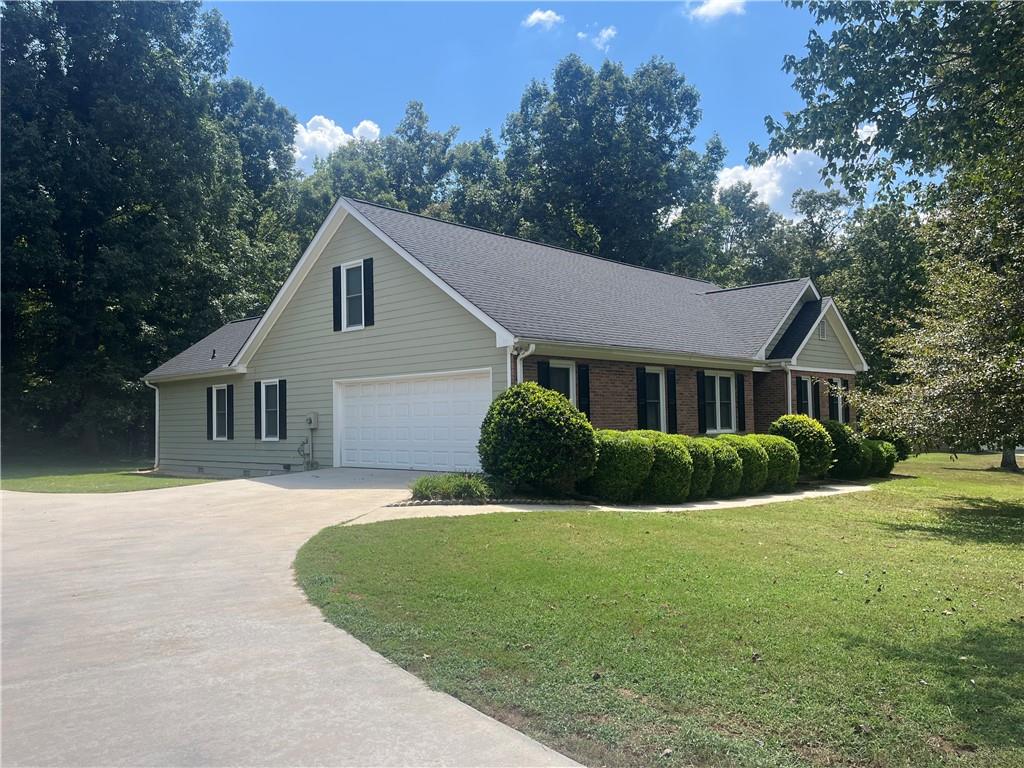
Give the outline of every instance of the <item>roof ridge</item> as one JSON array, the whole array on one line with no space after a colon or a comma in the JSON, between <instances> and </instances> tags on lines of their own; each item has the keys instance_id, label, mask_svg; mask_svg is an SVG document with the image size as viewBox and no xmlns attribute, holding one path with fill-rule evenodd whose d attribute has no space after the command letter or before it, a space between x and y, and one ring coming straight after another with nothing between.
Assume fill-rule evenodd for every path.
<instances>
[{"instance_id":1,"label":"roof ridge","mask_svg":"<svg viewBox=\"0 0 1024 768\"><path fill-rule=\"evenodd\" d=\"M239 323L248 321L253 320L258 320L263 317L263 313L257 315L253 315L228 321L225 325Z\"/></svg>"},{"instance_id":2,"label":"roof ridge","mask_svg":"<svg viewBox=\"0 0 1024 768\"><path fill-rule=\"evenodd\" d=\"M727 288L721 288L716 290L708 291L703 295L733 291L779 284L809 280L807 277L797 277L765 282Z\"/></svg>"},{"instance_id":3,"label":"roof ridge","mask_svg":"<svg viewBox=\"0 0 1024 768\"><path fill-rule=\"evenodd\" d=\"M389 206L355 197L343 196L347 200L428 220L511 240L540 246L572 254L671 277L712 285L717 285L708 280L686 276L653 268L621 261L551 244L507 234L496 232L482 228L451 221Z\"/></svg>"}]
</instances>

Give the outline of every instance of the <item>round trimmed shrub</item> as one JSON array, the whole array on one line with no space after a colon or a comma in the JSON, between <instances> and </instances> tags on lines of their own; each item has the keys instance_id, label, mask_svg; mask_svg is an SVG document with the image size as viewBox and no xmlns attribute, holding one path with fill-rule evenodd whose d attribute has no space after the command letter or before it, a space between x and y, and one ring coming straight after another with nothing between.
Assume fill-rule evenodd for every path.
<instances>
[{"instance_id":1,"label":"round trimmed shrub","mask_svg":"<svg viewBox=\"0 0 1024 768\"><path fill-rule=\"evenodd\" d=\"M897 461L901 462L907 460L913 451L913 447L909 439L906 435L892 431L888 431L884 429L870 426L864 429L864 437L871 439L885 441L891 443L895 449L897 454Z\"/></svg>"},{"instance_id":2,"label":"round trimmed shrub","mask_svg":"<svg viewBox=\"0 0 1024 768\"><path fill-rule=\"evenodd\" d=\"M676 504L685 502L689 493L693 469L693 462L682 437L651 430L637 430L630 433L647 439L653 444L654 460L647 478L639 492L640 498L651 502L667 504Z\"/></svg>"},{"instance_id":3,"label":"round trimmed shrub","mask_svg":"<svg viewBox=\"0 0 1024 768\"><path fill-rule=\"evenodd\" d=\"M766 490L777 492L787 492L793 489L797 481L799 470L799 454L795 443L784 437L768 434L754 434L749 436L764 448L768 458Z\"/></svg>"},{"instance_id":4,"label":"round trimmed shrub","mask_svg":"<svg viewBox=\"0 0 1024 768\"><path fill-rule=\"evenodd\" d=\"M690 492L687 499L693 501L702 499L707 496L714 476L714 454L710 445L713 441L707 438L683 437L684 442L690 454L693 466L693 472L691 477Z\"/></svg>"},{"instance_id":5,"label":"round trimmed shrub","mask_svg":"<svg viewBox=\"0 0 1024 768\"><path fill-rule=\"evenodd\" d=\"M867 476L871 466L870 461L865 462L865 457L871 455L862 450L861 437L847 425L834 420L829 420L822 423L832 440L834 448L834 463L828 472L830 476L843 479L858 479Z\"/></svg>"},{"instance_id":6,"label":"round trimmed shrub","mask_svg":"<svg viewBox=\"0 0 1024 768\"><path fill-rule=\"evenodd\" d=\"M822 477L832 464L834 448L831 438L822 424L806 415L785 415L773 422L769 433L790 439L796 446L800 459L799 475L814 478Z\"/></svg>"},{"instance_id":7,"label":"round trimmed shrub","mask_svg":"<svg viewBox=\"0 0 1024 768\"><path fill-rule=\"evenodd\" d=\"M867 439L862 442L867 447L871 454L871 464L870 473L872 476L883 477L890 475L898 457L897 451L893 444L887 441Z\"/></svg>"},{"instance_id":8,"label":"round trimmed shrub","mask_svg":"<svg viewBox=\"0 0 1024 768\"><path fill-rule=\"evenodd\" d=\"M655 459L654 445L651 440L634 432L625 432L614 430L601 430L596 432L598 444L598 455L596 467L592 476L581 483L581 491L599 499L622 503L627 503L633 500L647 479Z\"/></svg>"},{"instance_id":9,"label":"round trimmed shrub","mask_svg":"<svg viewBox=\"0 0 1024 768\"><path fill-rule=\"evenodd\" d=\"M736 450L742 463L742 477L739 490L743 495L753 495L761 492L767 483L768 457L766 451L759 443L748 436L725 434L715 438L729 444Z\"/></svg>"},{"instance_id":10,"label":"round trimmed shrub","mask_svg":"<svg viewBox=\"0 0 1024 768\"><path fill-rule=\"evenodd\" d=\"M525 382L508 388L492 402L482 424L478 449L482 468L512 490L523 491L540 491L564 495L572 492L577 482L593 475L597 459L597 439L590 421L562 395L532 382Z\"/></svg>"},{"instance_id":11,"label":"round trimmed shrub","mask_svg":"<svg viewBox=\"0 0 1024 768\"><path fill-rule=\"evenodd\" d=\"M709 496L713 498L723 498L735 495L740 488L743 475L743 466L742 461L736 449L726 442L712 438L710 442L714 459L714 472L711 485L709 489Z\"/></svg>"}]
</instances>

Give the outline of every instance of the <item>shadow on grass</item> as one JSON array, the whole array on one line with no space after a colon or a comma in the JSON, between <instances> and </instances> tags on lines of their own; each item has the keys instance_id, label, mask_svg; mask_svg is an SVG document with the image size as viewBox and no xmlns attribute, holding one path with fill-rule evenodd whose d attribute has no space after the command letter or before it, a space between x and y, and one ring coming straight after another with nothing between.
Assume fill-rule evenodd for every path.
<instances>
[{"instance_id":1,"label":"shadow on grass","mask_svg":"<svg viewBox=\"0 0 1024 768\"><path fill-rule=\"evenodd\" d=\"M1024 544L1024 503L1014 501L1000 500L989 497L960 497L943 497L944 505L937 507L934 521L903 523L881 523L884 528L897 533L920 533L941 538L957 543Z\"/></svg>"},{"instance_id":2,"label":"shadow on grass","mask_svg":"<svg viewBox=\"0 0 1024 768\"><path fill-rule=\"evenodd\" d=\"M920 688L929 699L949 712L963 727L963 734L956 734L955 744L948 741L953 734L937 734L946 751L969 752L980 746L1003 747L1020 746L1024 725L1024 623L1011 621L1005 624L972 629L955 638L945 638L915 647L876 643L858 638L850 638L850 646L874 646L875 651L913 669L913 677L924 681Z\"/></svg>"}]
</instances>

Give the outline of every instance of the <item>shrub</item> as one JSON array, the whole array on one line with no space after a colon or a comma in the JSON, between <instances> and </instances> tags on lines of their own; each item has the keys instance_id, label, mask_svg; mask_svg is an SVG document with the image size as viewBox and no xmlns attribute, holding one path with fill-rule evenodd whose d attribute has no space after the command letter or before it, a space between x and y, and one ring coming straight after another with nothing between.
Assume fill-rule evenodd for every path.
<instances>
[{"instance_id":1,"label":"shrub","mask_svg":"<svg viewBox=\"0 0 1024 768\"><path fill-rule=\"evenodd\" d=\"M419 500L462 500L483 501L494 497L494 493L482 474L465 474L426 475L419 478L411 485L412 498Z\"/></svg>"},{"instance_id":2,"label":"shrub","mask_svg":"<svg viewBox=\"0 0 1024 768\"><path fill-rule=\"evenodd\" d=\"M726 434L720 435L717 439L727 443L733 447L738 454L742 464L742 477L739 490L743 495L753 495L761 492L767 483L768 457L764 448L756 441L747 436Z\"/></svg>"},{"instance_id":3,"label":"shrub","mask_svg":"<svg viewBox=\"0 0 1024 768\"><path fill-rule=\"evenodd\" d=\"M507 389L493 401L482 424L478 449L483 470L514 490L534 490L565 494L573 490L577 482L592 475L597 461L597 440L590 422L561 394L532 382L525 382Z\"/></svg>"},{"instance_id":4,"label":"shrub","mask_svg":"<svg viewBox=\"0 0 1024 768\"><path fill-rule=\"evenodd\" d=\"M649 440L653 444L654 458L648 477L640 490L640 496L645 500L657 503L675 504L685 502L689 493L693 470L693 462L686 446L684 437L650 430L638 430L631 433Z\"/></svg>"},{"instance_id":5,"label":"shrub","mask_svg":"<svg viewBox=\"0 0 1024 768\"><path fill-rule=\"evenodd\" d=\"M870 459L870 452L866 452L862 449L861 438L847 425L834 420L828 420L822 424L832 440L834 448L834 462L829 471L830 476L845 479L857 479L867 476L871 466Z\"/></svg>"},{"instance_id":6,"label":"shrub","mask_svg":"<svg viewBox=\"0 0 1024 768\"><path fill-rule=\"evenodd\" d=\"M714 472L711 485L709 489L709 496L713 498L723 498L735 495L741 486L743 474L743 464L737 451L734 447L723 441L715 439L708 439L714 458Z\"/></svg>"},{"instance_id":7,"label":"shrub","mask_svg":"<svg viewBox=\"0 0 1024 768\"><path fill-rule=\"evenodd\" d=\"M688 500L699 500L706 497L710 488L714 474L714 455L711 446L712 441L706 438L683 437L684 442L691 457L693 468Z\"/></svg>"},{"instance_id":8,"label":"shrub","mask_svg":"<svg viewBox=\"0 0 1024 768\"><path fill-rule=\"evenodd\" d=\"M626 503L634 499L647 479L655 459L654 443L639 433L612 430L601 430L596 433L598 444L598 458L594 474L582 483L581 491L603 500Z\"/></svg>"},{"instance_id":9,"label":"shrub","mask_svg":"<svg viewBox=\"0 0 1024 768\"><path fill-rule=\"evenodd\" d=\"M871 462L870 473L872 476L883 477L890 475L898 457L896 449L893 444L886 441L866 439L863 443L871 453Z\"/></svg>"},{"instance_id":10,"label":"shrub","mask_svg":"<svg viewBox=\"0 0 1024 768\"><path fill-rule=\"evenodd\" d=\"M763 434L755 434L749 436L765 449L768 459L766 491L786 492L792 490L796 483L799 471L799 455L796 445L791 440L777 435Z\"/></svg>"},{"instance_id":11,"label":"shrub","mask_svg":"<svg viewBox=\"0 0 1024 768\"><path fill-rule=\"evenodd\" d=\"M799 475L814 478L821 477L831 467L834 448L830 436L820 422L805 415L785 415L773 422L770 428L770 433L790 439L796 446L800 459Z\"/></svg>"},{"instance_id":12,"label":"shrub","mask_svg":"<svg viewBox=\"0 0 1024 768\"><path fill-rule=\"evenodd\" d=\"M906 461L914 450L908 437L904 434L885 430L877 427L865 428L864 437L870 439L886 441L892 444L897 454L897 461Z\"/></svg>"}]
</instances>

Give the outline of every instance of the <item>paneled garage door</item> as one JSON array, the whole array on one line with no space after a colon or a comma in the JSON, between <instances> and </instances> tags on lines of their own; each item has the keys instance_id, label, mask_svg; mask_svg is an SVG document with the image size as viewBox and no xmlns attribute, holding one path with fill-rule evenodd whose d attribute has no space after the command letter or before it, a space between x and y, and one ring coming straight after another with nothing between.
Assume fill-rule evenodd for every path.
<instances>
[{"instance_id":1,"label":"paneled garage door","mask_svg":"<svg viewBox=\"0 0 1024 768\"><path fill-rule=\"evenodd\" d=\"M480 425L491 402L491 374L489 370L356 381L335 381L336 439L340 441L335 450L335 466L393 468L450 471L480 469L476 447Z\"/></svg>"}]
</instances>

